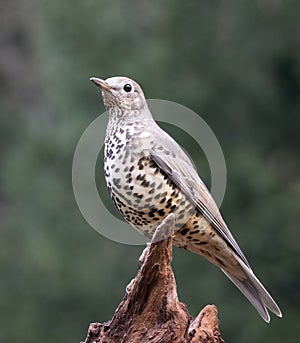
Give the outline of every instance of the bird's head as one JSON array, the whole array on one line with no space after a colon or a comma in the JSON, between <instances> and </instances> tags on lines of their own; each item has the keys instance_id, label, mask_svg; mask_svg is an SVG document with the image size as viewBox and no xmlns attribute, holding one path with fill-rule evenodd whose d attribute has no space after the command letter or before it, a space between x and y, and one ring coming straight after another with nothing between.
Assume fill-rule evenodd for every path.
<instances>
[{"instance_id":1,"label":"bird's head","mask_svg":"<svg viewBox=\"0 0 300 343\"><path fill-rule=\"evenodd\" d=\"M101 89L103 98L104 104L106 108L109 112L120 112L123 114L129 112L142 111L143 109L147 109L147 104L142 90L140 86L134 81L129 78L125 77L112 77L105 80L100 79L95 77L89 79L97 86Z\"/></svg>"}]
</instances>

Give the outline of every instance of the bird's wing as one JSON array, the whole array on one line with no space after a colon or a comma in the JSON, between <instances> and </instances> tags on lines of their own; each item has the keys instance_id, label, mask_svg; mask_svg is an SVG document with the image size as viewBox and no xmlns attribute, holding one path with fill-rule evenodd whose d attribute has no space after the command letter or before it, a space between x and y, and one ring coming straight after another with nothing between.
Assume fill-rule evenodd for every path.
<instances>
[{"instance_id":1,"label":"bird's wing","mask_svg":"<svg viewBox=\"0 0 300 343\"><path fill-rule=\"evenodd\" d=\"M232 249L251 270L250 266L246 258L225 223L216 204L207 188L197 173L190 159L178 144L165 132L158 127L157 128L155 128L160 132L156 132L159 139L151 150L150 155L159 168L170 177L170 178L186 195L189 199L200 212L212 225L220 235Z\"/></svg>"}]
</instances>

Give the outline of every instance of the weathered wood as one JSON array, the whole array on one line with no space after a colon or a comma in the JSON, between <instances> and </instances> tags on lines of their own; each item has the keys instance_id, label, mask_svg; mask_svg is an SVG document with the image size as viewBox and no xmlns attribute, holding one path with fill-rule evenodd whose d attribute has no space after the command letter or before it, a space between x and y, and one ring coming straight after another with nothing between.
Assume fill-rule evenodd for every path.
<instances>
[{"instance_id":1,"label":"weathered wood","mask_svg":"<svg viewBox=\"0 0 300 343\"><path fill-rule=\"evenodd\" d=\"M207 305L195 319L191 318L185 305L178 300L176 283L171 266L172 254L172 236L175 225L174 215L169 215L166 219L157 229L151 243L143 255L143 263L136 277L127 288L127 292L111 320L104 323L92 323L89 327L85 343L159 343L205 343L223 343L219 330L219 323L217 315L217 308L213 305Z\"/></svg>"}]
</instances>

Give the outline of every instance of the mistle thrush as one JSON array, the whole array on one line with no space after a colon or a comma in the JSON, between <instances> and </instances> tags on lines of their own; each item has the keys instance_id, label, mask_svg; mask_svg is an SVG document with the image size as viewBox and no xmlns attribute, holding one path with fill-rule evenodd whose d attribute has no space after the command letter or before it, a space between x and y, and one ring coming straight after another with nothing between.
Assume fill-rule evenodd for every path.
<instances>
[{"instance_id":1,"label":"mistle thrush","mask_svg":"<svg viewBox=\"0 0 300 343\"><path fill-rule=\"evenodd\" d=\"M105 106L109 114L109 120L106 133L104 163L106 183L110 194L117 207L127 222L144 235L150 238L158 225L170 212L174 213L176 220L176 232L173 237L175 246L184 248L202 256L220 268L248 299L265 321L269 322L270 318L268 309L281 318L281 311L275 302L254 274L246 258L225 223L213 199L205 185L198 175L190 159L174 139L173 139L156 124L149 109L141 87L134 81L126 77L114 77L103 80L94 77L90 79L101 89Z\"/></svg>"}]
</instances>

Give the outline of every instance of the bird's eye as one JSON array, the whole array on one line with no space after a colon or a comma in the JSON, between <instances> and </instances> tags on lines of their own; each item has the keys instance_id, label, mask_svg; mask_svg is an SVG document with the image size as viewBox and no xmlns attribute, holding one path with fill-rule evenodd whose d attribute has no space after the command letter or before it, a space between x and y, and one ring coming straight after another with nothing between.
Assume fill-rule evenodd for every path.
<instances>
[{"instance_id":1,"label":"bird's eye","mask_svg":"<svg viewBox=\"0 0 300 343\"><path fill-rule=\"evenodd\" d=\"M128 93L132 90L132 86L129 84L125 84L123 87L124 91Z\"/></svg>"}]
</instances>

